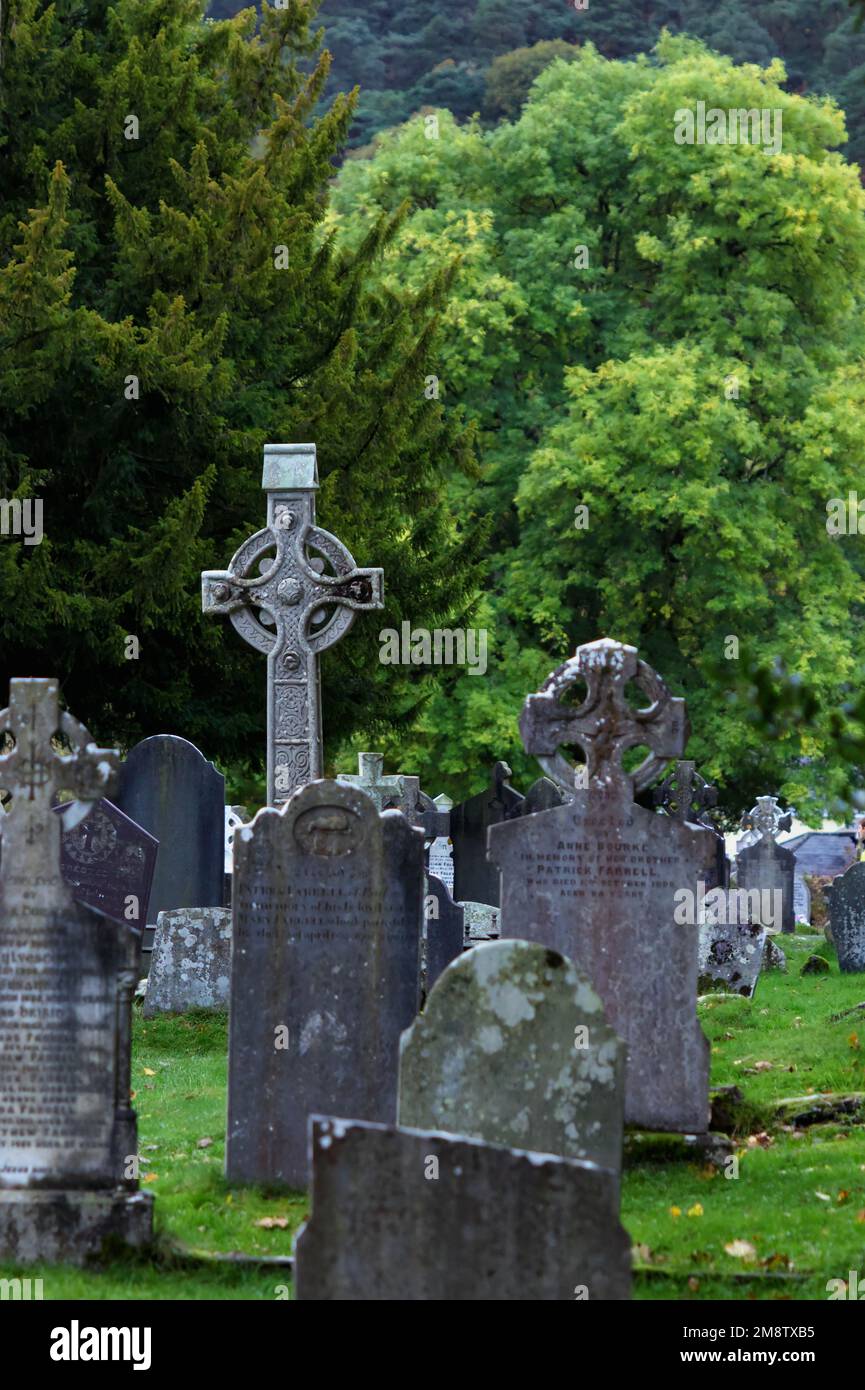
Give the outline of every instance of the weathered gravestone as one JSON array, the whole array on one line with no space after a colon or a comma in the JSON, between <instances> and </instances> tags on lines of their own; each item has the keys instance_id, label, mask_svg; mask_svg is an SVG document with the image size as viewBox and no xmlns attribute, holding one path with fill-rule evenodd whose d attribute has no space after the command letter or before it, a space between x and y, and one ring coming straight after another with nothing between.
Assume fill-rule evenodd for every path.
<instances>
[{"instance_id":1,"label":"weathered gravestone","mask_svg":"<svg viewBox=\"0 0 865 1390\"><path fill-rule=\"evenodd\" d=\"M625 1122L642 1128L697 1133L707 1129L709 1048L696 1017L698 939L696 905L700 883L708 882L716 862L715 837L708 831L662 817L635 804L633 791L652 785L668 760L681 754L689 732L684 700L672 698L660 677L628 646L604 639L583 646L550 676L540 692L527 698L519 724L526 751L537 755L544 771L567 790L573 782L573 769L557 748L576 742L586 753L588 788L575 791L571 804L490 828L490 857L501 867L503 891L501 936L537 940L571 959L601 997L609 1022L627 1043ZM677 892L692 894L694 923L684 927L673 920ZM627 748L641 745L653 750L631 777L619 762ZM561 700L578 680L586 683L586 699L578 708ZM629 681L646 694L647 706L634 710L625 699Z\"/></svg>"},{"instance_id":2,"label":"weathered gravestone","mask_svg":"<svg viewBox=\"0 0 865 1390\"><path fill-rule=\"evenodd\" d=\"M465 943L467 947L481 942L500 939L500 928L501 908L489 904L463 900L456 905L463 910L464 917Z\"/></svg>"},{"instance_id":3,"label":"weathered gravestone","mask_svg":"<svg viewBox=\"0 0 865 1390\"><path fill-rule=\"evenodd\" d=\"M365 1119L389 1122L395 1119L399 1036L418 1011L424 881L422 833L395 810L380 814L364 792L321 780L298 791L283 810L265 809L237 833L234 854L233 934L226 1169L230 1181L279 1182L300 1189L307 1179L307 1116L327 1103Z\"/></svg>"},{"instance_id":4,"label":"weathered gravestone","mask_svg":"<svg viewBox=\"0 0 865 1390\"><path fill-rule=\"evenodd\" d=\"M793 892L796 861L794 855L775 841L775 834L790 827L791 813L782 813L775 797L765 796L757 799L757 804L741 819L744 829L759 836L754 843L738 850L736 857L736 881L738 889L759 895L759 915L752 918L771 931L782 930L785 934L794 932Z\"/></svg>"},{"instance_id":5,"label":"weathered gravestone","mask_svg":"<svg viewBox=\"0 0 865 1390\"><path fill-rule=\"evenodd\" d=\"M838 958L839 967L842 973L865 972L865 862L856 862L832 882L828 895L831 932Z\"/></svg>"},{"instance_id":6,"label":"weathered gravestone","mask_svg":"<svg viewBox=\"0 0 865 1390\"><path fill-rule=\"evenodd\" d=\"M133 1177L137 1144L135 1113L129 1106L131 1009L139 944L138 934L77 904L60 872L61 821L51 808L56 792L69 790L85 804L110 793L119 755L95 747L86 728L59 708L56 680L12 680L9 708L0 713L0 733L12 735L14 747L0 755L0 784L12 794L12 811L6 819L0 893L0 1263L68 1262L82 1265L110 1239L138 1247L149 1242L152 1226L152 1195L137 1192ZM59 729L72 751L58 754L51 742Z\"/></svg>"},{"instance_id":7,"label":"weathered gravestone","mask_svg":"<svg viewBox=\"0 0 865 1390\"><path fill-rule=\"evenodd\" d=\"M761 970L767 938L765 928L759 922L721 921L708 920L699 926L699 972L698 989L701 994L719 991L726 991L750 998L754 993Z\"/></svg>"},{"instance_id":8,"label":"weathered gravestone","mask_svg":"<svg viewBox=\"0 0 865 1390\"><path fill-rule=\"evenodd\" d=\"M711 819L710 810L717 805L717 789L711 785L698 773L692 760L677 760L673 767L652 791L652 801L663 813L680 822L702 826L716 837L716 869L707 888L726 888L729 876L724 837L718 833Z\"/></svg>"},{"instance_id":9,"label":"weathered gravestone","mask_svg":"<svg viewBox=\"0 0 865 1390\"><path fill-rule=\"evenodd\" d=\"M425 1010L404 1034L400 1046L398 1125L459 1134L496 1144L590 1160L615 1171L621 1167L624 1090L624 1045L607 1023L600 999L570 962L551 949L519 939L477 945L447 968L427 999Z\"/></svg>"},{"instance_id":10,"label":"weathered gravestone","mask_svg":"<svg viewBox=\"0 0 865 1390\"><path fill-rule=\"evenodd\" d=\"M572 799L573 792L564 790L556 785L550 778L540 777L529 787L519 812L524 815L533 814L539 811L548 810L567 803Z\"/></svg>"},{"instance_id":11,"label":"weathered gravestone","mask_svg":"<svg viewBox=\"0 0 865 1390\"><path fill-rule=\"evenodd\" d=\"M143 929L148 921L149 904L159 845L158 840L104 797L94 804L87 815L70 828L66 827L76 803L65 803L57 808L63 827L61 834L61 866L64 877L78 901L119 923Z\"/></svg>"},{"instance_id":12,"label":"weathered gravestone","mask_svg":"<svg viewBox=\"0 0 865 1390\"><path fill-rule=\"evenodd\" d=\"M121 768L117 798L119 808L158 839L159 847L151 890L148 922L155 925L159 912L185 907L214 907L224 905L224 778L190 741L171 735L156 735L133 746Z\"/></svg>"},{"instance_id":13,"label":"weathered gravestone","mask_svg":"<svg viewBox=\"0 0 865 1390\"><path fill-rule=\"evenodd\" d=\"M495 763L490 786L480 793L452 807L450 813L450 835L453 846L454 870L454 898L459 901L473 901L500 906L500 878L498 870L486 857L488 828L520 815L524 797L510 786L511 770L506 762Z\"/></svg>"},{"instance_id":14,"label":"weathered gravestone","mask_svg":"<svg viewBox=\"0 0 865 1390\"><path fill-rule=\"evenodd\" d=\"M590 1163L488 1145L480 1141L317 1116L311 1122L312 1211L295 1244L295 1298L301 1301L527 1301L624 1300L630 1296L630 1241L618 1218L618 1175Z\"/></svg>"},{"instance_id":15,"label":"weathered gravestone","mask_svg":"<svg viewBox=\"0 0 865 1390\"><path fill-rule=\"evenodd\" d=\"M315 495L319 487L315 444L267 444L264 449L263 488L267 495L267 525L240 546L226 571L202 572L202 610L209 615L227 615L242 638L267 657L267 799L270 806L285 802L295 789L322 776L321 702L318 663L319 654L334 645L352 626L358 612L382 608L382 569L358 569L349 551L335 536L315 525Z\"/></svg>"},{"instance_id":16,"label":"weathered gravestone","mask_svg":"<svg viewBox=\"0 0 865 1390\"><path fill-rule=\"evenodd\" d=\"M229 1005L231 952L231 912L229 908L181 908L172 912L161 912L158 918L143 1010L144 1017L152 1017L162 1013L183 1013L193 1009L216 1011L227 1010Z\"/></svg>"},{"instance_id":17,"label":"weathered gravestone","mask_svg":"<svg viewBox=\"0 0 865 1390\"><path fill-rule=\"evenodd\" d=\"M425 966L423 974L424 991L428 992L449 963L463 951L465 928L463 907L453 901L446 885L431 872L427 881L424 909L425 925Z\"/></svg>"}]
</instances>

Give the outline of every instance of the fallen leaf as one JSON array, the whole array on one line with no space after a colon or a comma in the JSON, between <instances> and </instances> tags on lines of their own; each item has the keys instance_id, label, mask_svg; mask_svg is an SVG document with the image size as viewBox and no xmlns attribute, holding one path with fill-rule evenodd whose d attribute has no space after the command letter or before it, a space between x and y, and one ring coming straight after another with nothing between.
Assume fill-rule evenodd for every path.
<instances>
[{"instance_id":1,"label":"fallen leaf","mask_svg":"<svg viewBox=\"0 0 865 1390\"><path fill-rule=\"evenodd\" d=\"M690 1217L701 1217L704 1213L703 1205L698 1202L693 1205L688 1211L687 1215Z\"/></svg>"},{"instance_id":2,"label":"fallen leaf","mask_svg":"<svg viewBox=\"0 0 865 1390\"><path fill-rule=\"evenodd\" d=\"M253 1223L256 1227L267 1229L287 1229L289 1224L288 1219L283 1217L265 1217Z\"/></svg>"},{"instance_id":3,"label":"fallen leaf","mask_svg":"<svg viewBox=\"0 0 865 1390\"><path fill-rule=\"evenodd\" d=\"M150 1182L158 1180L158 1175L154 1171L145 1175L142 1179L143 1182Z\"/></svg>"},{"instance_id":4,"label":"fallen leaf","mask_svg":"<svg viewBox=\"0 0 865 1390\"><path fill-rule=\"evenodd\" d=\"M155 1076L156 1074L155 1070L151 1069L147 1067L142 1067L143 1074L149 1076Z\"/></svg>"},{"instance_id":5,"label":"fallen leaf","mask_svg":"<svg viewBox=\"0 0 865 1390\"><path fill-rule=\"evenodd\" d=\"M774 1140L766 1131L748 1136L747 1141L748 1147L752 1148L758 1146L765 1149L773 1146Z\"/></svg>"},{"instance_id":6,"label":"fallen leaf","mask_svg":"<svg viewBox=\"0 0 865 1390\"><path fill-rule=\"evenodd\" d=\"M753 1244L745 1240L740 1239L736 1239L724 1246L724 1250L732 1257L747 1260L757 1260L757 1251Z\"/></svg>"},{"instance_id":7,"label":"fallen leaf","mask_svg":"<svg viewBox=\"0 0 865 1390\"><path fill-rule=\"evenodd\" d=\"M632 1259L639 1259L646 1262L650 1262L652 1258L652 1252L649 1246L645 1244L637 1244L632 1249Z\"/></svg>"},{"instance_id":8,"label":"fallen leaf","mask_svg":"<svg viewBox=\"0 0 865 1390\"><path fill-rule=\"evenodd\" d=\"M754 1072L764 1072L772 1069L773 1065L772 1061L757 1061L754 1066Z\"/></svg>"},{"instance_id":9,"label":"fallen leaf","mask_svg":"<svg viewBox=\"0 0 865 1390\"><path fill-rule=\"evenodd\" d=\"M831 1198L829 1194L824 1193L820 1191L815 1191L816 1197L822 1201L831 1202Z\"/></svg>"},{"instance_id":10,"label":"fallen leaf","mask_svg":"<svg viewBox=\"0 0 865 1390\"><path fill-rule=\"evenodd\" d=\"M671 1206L669 1209L669 1214L674 1218L678 1218L681 1214L681 1209L677 1206Z\"/></svg>"},{"instance_id":11,"label":"fallen leaf","mask_svg":"<svg viewBox=\"0 0 865 1390\"><path fill-rule=\"evenodd\" d=\"M700 1289L700 1281L694 1276L690 1276L688 1280L688 1286L691 1291L696 1292Z\"/></svg>"},{"instance_id":12,"label":"fallen leaf","mask_svg":"<svg viewBox=\"0 0 865 1390\"><path fill-rule=\"evenodd\" d=\"M209 1137L203 1137L197 1141L196 1147L203 1149L209 1147L213 1144L213 1139Z\"/></svg>"},{"instance_id":13,"label":"fallen leaf","mask_svg":"<svg viewBox=\"0 0 865 1390\"><path fill-rule=\"evenodd\" d=\"M856 1218L857 1223L865 1223L865 1209L857 1211Z\"/></svg>"},{"instance_id":14,"label":"fallen leaf","mask_svg":"<svg viewBox=\"0 0 865 1390\"><path fill-rule=\"evenodd\" d=\"M843 1189L838 1192L836 1200L840 1204L846 1202L850 1195L849 1191Z\"/></svg>"}]
</instances>

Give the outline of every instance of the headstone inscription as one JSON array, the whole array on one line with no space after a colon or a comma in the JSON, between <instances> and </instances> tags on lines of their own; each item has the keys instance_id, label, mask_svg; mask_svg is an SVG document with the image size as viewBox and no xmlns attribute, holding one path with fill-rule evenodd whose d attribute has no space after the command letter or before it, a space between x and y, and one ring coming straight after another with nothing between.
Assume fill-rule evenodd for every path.
<instances>
[{"instance_id":1,"label":"headstone inscription","mask_svg":"<svg viewBox=\"0 0 865 1390\"><path fill-rule=\"evenodd\" d=\"M193 1009L216 1011L227 1010L229 1005L231 945L231 912L229 908L181 908L173 912L161 912L157 921L152 959L142 1013L147 1018L164 1013L184 1013Z\"/></svg>"},{"instance_id":2,"label":"headstone inscription","mask_svg":"<svg viewBox=\"0 0 865 1390\"><path fill-rule=\"evenodd\" d=\"M553 950L519 939L477 945L447 967L427 999L425 1010L403 1035L400 1048L398 1125L458 1134L497 1144L592 1161L615 1172L621 1165L624 1091L624 1045L606 1021L600 999L570 962Z\"/></svg>"},{"instance_id":3,"label":"headstone inscription","mask_svg":"<svg viewBox=\"0 0 865 1390\"><path fill-rule=\"evenodd\" d=\"M450 826L454 863L454 898L459 901L471 901L500 906L500 882L498 869L486 857L488 827L520 816L524 797L510 785L511 770L507 763L500 761L494 765L490 787L452 808L450 814Z\"/></svg>"},{"instance_id":4,"label":"headstone inscription","mask_svg":"<svg viewBox=\"0 0 865 1390\"><path fill-rule=\"evenodd\" d=\"M708 1045L696 1017L699 885L708 881L716 862L715 838L709 831L662 817L635 804L633 792L651 785L670 759L681 754L689 731L684 700L672 697L660 677L639 657L635 648L607 639L579 646L574 657L553 672L538 694L527 697L519 725L526 751L536 755L545 773L569 790L574 773L558 746L577 743L585 753L589 788L576 790L572 803L489 829L490 856L502 869L503 897L501 935L539 942L570 958L602 998L609 1023L627 1043L625 1122L643 1128L701 1134L708 1124ZM633 746L648 746L650 754L631 776L621 766L622 753ZM691 926L678 925L674 910L685 892L695 907ZM562 702L571 685L582 680L588 691L579 708ZM629 681L646 694L646 707L634 709L625 698Z\"/></svg>"},{"instance_id":5,"label":"headstone inscription","mask_svg":"<svg viewBox=\"0 0 865 1390\"><path fill-rule=\"evenodd\" d=\"M152 1229L152 1195L137 1192L137 1181L128 1177L137 1149L136 1120L129 1103L132 992L136 982L139 934L76 903L61 871L61 821L51 808L57 793L71 791L82 804L95 802L111 791L119 757L115 751L95 747L86 728L66 712L60 713L56 679L11 680L9 708L0 713L0 733L11 735L13 747L0 754L0 784L12 794L12 809L6 820L0 891L0 1261L27 1264L41 1261L80 1264L99 1254L108 1238L136 1247L149 1243ZM58 728L71 751L59 754L51 740Z\"/></svg>"},{"instance_id":6,"label":"headstone inscription","mask_svg":"<svg viewBox=\"0 0 865 1390\"><path fill-rule=\"evenodd\" d=\"M435 876L445 884L448 890L452 895L454 886L453 846L450 837L449 814L454 802L445 794L440 794L434 798L434 804L440 815L447 817L447 823L442 827L444 832L438 834L432 839L427 852L427 864L429 873Z\"/></svg>"},{"instance_id":7,"label":"headstone inscription","mask_svg":"<svg viewBox=\"0 0 865 1390\"><path fill-rule=\"evenodd\" d=\"M295 1298L301 1301L523 1301L624 1300L630 1296L630 1241L619 1220L617 1175L592 1163L507 1148L440 1134L317 1116L311 1121L312 1211L295 1242Z\"/></svg>"},{"instance_id":8,"label":"headstone inscription","mask_svg":"<svg viewBox=\"0 0 865 1390\"><path fill-rule=\"evenodd\" d=\"M61 865L63 874L78 901L119 923L143 929L148 921L149 904L159 845L158 840L103 797L93 805L88 815L67 830L66 823L75 803L66 802L56 808L64 825L61 835Z\"/></svg>"},{"instance_id":9,"label":"headstone inscription","mask_svg":"<svg viewBox=\"0 0 865 1390\"><path fill-rule=\"evenodd\" d=\"M224 778L190 741L173 735L158 735L143 740L131 749L121 768L116 801L121 810L152 834L160 842L151 891L148 922L155 924L160 912L189 907L215 907L224 904Z\"/></svg>"},{"instance_id":10,"label":"headstone inscription","mask_svg":"<svg viewBox=\"0 0 865 1390\"><path fill-rule=\"evenodd\" d=\"M424 993L429 991L448 964L462 952L464 944L464 908L454 902L446 885L432 873L428 874L424 907L425 927L425 962L423 976Z\"/></svg>"},{"instance_id":11,"label":"headstone inscription","mask_svg":"<svg viewBox=\"0 0 865 1390\"><path fill-rule=\"evenodd\" d=\"M265 809L237 832L234 854L233 932L226 1169L230 1181L271 1182L302 1189L307 1180L307 1115L330 1103L365 1119L389 1122L395 1119L399 1037L418 1011L424 882L422 833L395 810L379 814L366 794L334 782L319 781L299 790L282 810Z\"/></svg>"},{"instance_id":12,"label":"headstone inscription","mask_svg":"<svg viewBox=\"0 0 865 1390\"><path fill-rule=\"evenodd\" d=\"M832 882L828 898L832 939L836 949L839 967L842 973L856 973L865 971L865 861L854 864Z\"/></svg>"},{"instance_id":13,"label":"headstone inscription","mask_svg":"<svg viewBox=\"0 0 865 1390\"><path fill-rule=\"evenodd\" d=\"M756 842L738 850L736 857L736 888L754 894L755 904L759 895L759 922L770 932L781 930L785 933L794 932L793 891L796 862L793 853L776 843L775 834L790 828L792 817L790 812L782 813L775 797L765 796L757 799L756 805L742 819L743 828L758 835Z\"/></svg>"},{"instance_id":14,"label":"headstone inscription","mask_svg":"<svg viewBox=\"0 0 865 1390\"><path fill-rule=\"evenodd\" d=\"M315 525L315 495L319 487L315 444L267 444L264 450L263 488L267 495L267 525L241 545L226 571L205 571L202 575L202 608L206 614L227 615L242 638L267 656L267 805L281 805L297 788L322 776L321 702L318 657L349 631L358 612L382 608L382 569L359 569L343 542Z\"/></svg>"}]
</instances>

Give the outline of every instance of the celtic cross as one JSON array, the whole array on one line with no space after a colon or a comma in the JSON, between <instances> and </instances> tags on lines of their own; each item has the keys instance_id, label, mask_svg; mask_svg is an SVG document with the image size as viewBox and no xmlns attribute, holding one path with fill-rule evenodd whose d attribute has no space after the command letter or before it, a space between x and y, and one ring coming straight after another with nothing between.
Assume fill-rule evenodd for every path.
<instances>
[{"instance_id":1,"label":"celtic cross","mask_svg":"<svg viewBox=\"0 0 865 1390\"><path fill-rule=\"evenodd\" d=\"M606 638L579 646L573 656L549 676L539 692L527 697L520 718L520 730L525 750L537 757L542 768L560 787L573 794L576 772L558 748L577 744L586 756L586 784L590 790L626 789L639 792L651 784L672 759L682 754L690 732L684 699L671 696L661 677L637 655L636 648ZM626 774L620 761L627 748L646 745L651 751L633 774ZM636 710L627 702L626 687L631 681L645 693L650 703ZM562 701L576 681L586 684L585 699L576 707Z\"/></svg>"},{"instance_id":2,"label":"celtic cross","mask_svg":"<svg viewBox=\"0 0 865 1390\"><path fill-rule=\"evenodd\" d=\"M69 895L61 870L61 832L72 828L69 816L64 821L51 810L58 791L71 790L83 805L78 808L74 823L79 823L90 810L90 804L111 792L120 759L118 751L96 748L86 727L66 712L59 712L57 681L50 679L11 679L9 707L0 713L0 732L13 747L0 754L0 785L12 794L12 808L3 825L3 876L15 875L21 866L30 866L39 886L57 891L58 902ZM58 732L69 742L71 753L55 747Z\"/></svg>"},{"instance_id":3,"label":"celtic cross","mask_svg":"<svg viewBox=\"0 0 865 1390\"><path fill-rule=\"evenodd\" d=\"M267 493L267 525L240 546L226 571L205 571L202 575L202 610L207 614L228 615L235 628L250 645L267 655L267 804L284 803L295 789L322 776L321 704L318 655L336 643L351 627L357 613L383 607L382 569L359 569L349 551L336 537L315 525L315 495L318 485L315 444L265 445L262 489Z\"/></svg>"},{"instance_id":4,"label":"celtic cross","mask_svg":"<svg viewBox=\"0 0 865 1390\"><path fill-rule=\"evenodd\" d=\"M790 830L792 823L792 812L783 813L775 796L758 797L754 807L742 816L741 823L743 830L757 832L762 840L774 840L778 833Z\"/></svg>"},{"instance_id":5,"label":"celtic cross","mask_svg":"<svg viewBox=\"0 0 865 1390\"><path fill-rule=\"evenodd\" d=\"M711 829L715 828L707 814L708 810L717 804L717 789L709 784L695 769L695 762L688 760L679 760L658 786L653 789L652 798L655 805L660 807L670 816L680 821L703 825Z\"/></svg>"},{"instance_id":6,"label":"celtic cross","mask_svg":"<svg viewBox=\"0 0 865 1390\"><path fill-rule=\"evenodd\" d=\"M374 802L378 811L397 808L413 821L417 815L420 790L418 777L400 774L383 776L384 757L381 753L358 753L358 774L338 774L336 779L339 783L352 786L366 793Z\"/></svg>"}]
</instances>

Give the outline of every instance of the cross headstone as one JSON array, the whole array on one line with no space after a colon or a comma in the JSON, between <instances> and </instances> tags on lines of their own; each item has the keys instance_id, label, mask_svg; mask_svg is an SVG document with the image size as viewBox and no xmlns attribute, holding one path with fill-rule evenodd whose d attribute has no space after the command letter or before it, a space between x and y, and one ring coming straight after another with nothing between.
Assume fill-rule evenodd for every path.
<instances>
[{"instance_id":1,"label":"cross headstone","mask_svg":"<svg viewBox=\"0 0 865 1390\"><path fill-rule=\"evenodd\" d=\"M775 797L765 796L757 799L757 803L742 819L743 830L759 836L754 843L736 851L736 880L738 889L759 893L761 905L759 919L767 929L792 933L795 928L793 908L793 893L796 862L793 853L775 842L775 835L790 828L793 814L782 812Z\"/></svg>"},{"instance_id":2,"label":"cross headstone","mask_svg":"<svg viewBox=\"0 0 865 1390\"><path fill-rule=\"evenodd\" d=\"M425 955L423 978L423 991L427 994L450 961L460 955L463 949L465 929L463 906L454 902L446 885L430 871L427 880L424 909L425 925L424 941Z\"/></svg>"},{"instance_id":3,"label":"cross headstone","mask_svg":"<svg viewBox=\"0 0 865 1390\"><path fill-rule=\"evenodd\" d=\"M691 760L677 760L671 769L656 787L652 788L652 800L664 813L680 822L699 825L715 834L717 857L716 872L709 887L725 887L729 878L724 838L716 830L709 813L717 804L717 789L696 772L695 763Z\"/></svg>"},{"instance_id":4,"label":"cross headstone","mask_svg":"<svg viewBox=\"0 0 865 1390\"><path fill-rule=\"evenodd\" d=\"M272 1182L302 1188L307 1178L307 1116L327 1103L362 1118L389 1122L395 1119L399 1036L418 1011L424 885L422 833L396 811L377 812L368 795L331 781L318 781L298 791L283 809L262 809L251 824L237 831L234 852L233 932L226 1166L229 1181Z\"/></svg>"},{"instance_id":5,"label":"cross headstone","mask_svg":"<svg viewBox=\"0 0 865 1390\"><path fill-rule=\"evenodd\" d=\"M839 967L842 973L854 973L865 972L865 862L859 861L833 880L828 893L829 913L832 939L837 953Z\"/></svg>"},{"instance_id":6,"label":"cross headstone","mask_svg":"<svg viewBox=\"0 0 865 1390\"><path fill-rule=\"evenodd\" d=\"M708 1128L708 1046L696 1016L699 884L708 882L715 864L715 836L700 828L664 818L634 803L634 791L651 786L671 758L681 756L689 732L684 700L672 697L660 677L630 646L606 639L581 646L524 704L520 725L526 751L537 756L548 776L570 791L573 769L558 746L576 743L585 753L589 788L576 790L570 804L490 828L490 856L502 870L502 938L518 937L544 944L572 960L603 1001L610 1024L627 1043L625 1122L644 1128L700 1133ZM649 755L632 774L620 764L625 750L636 745L648 746ZM676 922L677 894L690 893L695 921L689 927ZM578 708L563 702L571 685L585 681L587 696ZM625 695L630 681L644 694L646 705L634 710Z\"/></svg>"},{"instance_id":7,"label":"cross headstone","mask_svg":"<svg viewBox=\"0 0 865 1390\"><path fill-rule=\"evenodd\" d=\"M463 802L453 806L450 813L450 834L453 845L454 871L454 898L460 900L488 903L494 906L500 905L500 886L498 870L486 857L488 827L520 815L524 797L510 785L511 770L507 763L499 761L494 766L490 785L483 791Z\"/></svg>"},{"instance_id":8,"label":"cross headstone","mask_svg":"<svg viewBox=\"0 0 865 1390\"><path fill-rule=\"evenodd\" d=\"M400 810L412 823L417 815L420 788L419 777L401 774L383 775L384 757L380 753L358 753L358 774L337 774L336 781L342 785L353 786L366 793L373 801L378 811L393 809Z\"/></svg>"},{"instance_id":9,"label":"cross headstone","mask_svg":"<svg viewBox=\"0 0 865 1390\"><path fill-rule=\"evenodd\" d=\"M621 1167L624 1091L624 1045L606 1021L601 1001L570 961L546 947L518 939L477 945L447 967L432 990L424 1009L401 1040L398 1123L403 1127L441 1131L473 1137L490 1143L590 1160L615 1171Z\"/></svg>"},{"instance_id":10,"label":"cross headstone","mask_svg":"<svg viewBox=\"0 0 865 1390\"><path fill-rule=\"evenodd\" d=\"M618 1175L591 1163L506 1148L450 1135L316 1116L311 1121L312 1213L295 1241L295 1298L300 1301L525 1301L624 1300L630 1296L630 1240L619 1222Z\"/></svg>"},{"instance_id":11,"label":"cross headstone","mask_svg":"<svg viewBox=\"0 0 865 1390\"><path fill-rule=\"evenodd\" d=\"M224 777L190 741L173 735L155 735L136 744L122 764L116 801L121 809L156 838L159 843L147 922L155 926L159 912L191 907L216 907L224 904L224 818L225 786Z\"/></svg>"},{"instance_id":12,"label":"cross headstone","mask_svg":"<svg viewBox=\"0 0 865 1390\"><path fill-rule=\"evenodd\" d=\"M209 1011L226 1011L229 1007L231 944L231 911L223 907L180 909L159 914L142 1013L147 1018L166 1013L184 1013L194 1009Z\"/></svg>"},{"instance_id":13,"label":"cross headstone","mask_svg":"<svg viewBox=\"0 0 865 1390\"><path fill-rule=\"evenodd\" d=\"M322 776L321 700L317 658L350 630L357 613L383 607L382 569L359 569L343 542L315 524L315 496L318 486L315 444L268 445L264 449L263 488L267 495L267 525L240 546L226 571L205 571L202 575L202 608L206 614L227 615L244 640L267 656L267 794L269 806L284 803L295 789Z\"/></svg>"},{"instance_id":14,"label":"cross headstone","mask_svg":"<svg viewBox=\"0 0 865 1390\"><path fill-rule=\"evenodd\" d=\"M153 1196L137 1192L137 1121L129 1103L132 995L137 977L139 934L77 904L61 870L61 821L51 808L59 793L72 792L79 802L78 814L111 791L118 760L116 751L97 748L85 727L59 707L57 681L13 679L8 708L0 713L0 733L15 741L0 757L0 783L12 796L12 809L5 822L0 894L0 1264L57 1261L81 1264L98 1254L107 1238L138 1247L150 1241ZM70 751L58 751L58 732Z\"/></svg>"}]
</instances>

